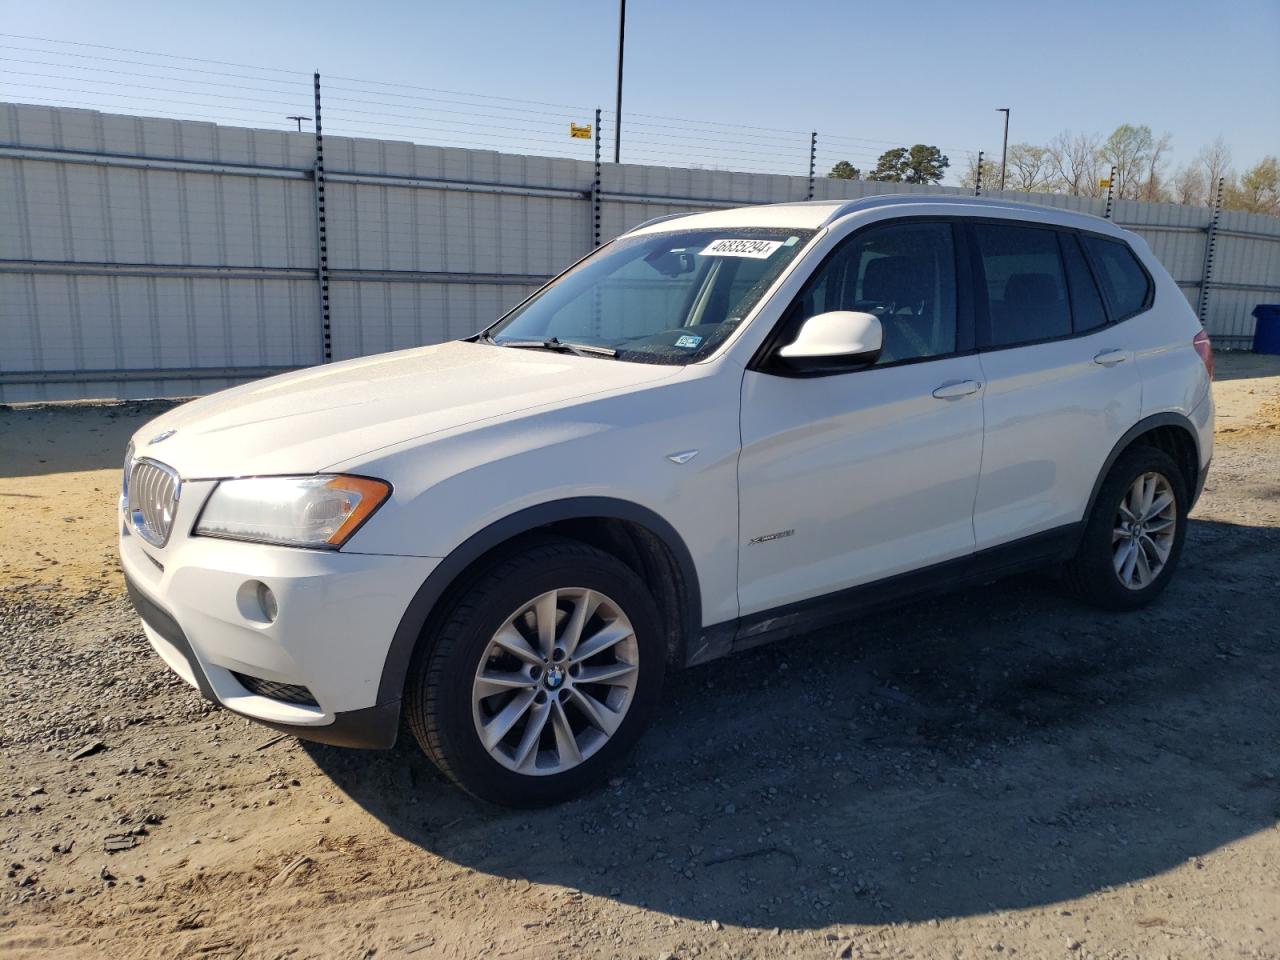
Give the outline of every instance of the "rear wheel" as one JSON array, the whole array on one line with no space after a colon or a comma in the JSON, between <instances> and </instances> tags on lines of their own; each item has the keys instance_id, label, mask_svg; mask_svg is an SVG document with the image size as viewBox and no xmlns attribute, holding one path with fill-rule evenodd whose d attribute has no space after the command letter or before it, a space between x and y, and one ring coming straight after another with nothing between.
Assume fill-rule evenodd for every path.
<instances>
[{"instance_id":1,"label":"rear wheel","mask_svg":"<svg viewBox=\"0 0 1280 960\"><path fill-rule=\"evenodd\" d=\"M1113 609L1133 609L1147 604L1162 592L1177 566L1185 536L1189 499L1185 481L1176 462L1166 453L1154 447L1140 446L1128 450L1116 461L1100 489L1076 555L1066 566L1064 581L1075 594L1087 602Z\"/></svg>"},{"instance_id":2,"label":"rear wheel","mask_svg":"<svg viewBox=\"0 0 1280 960\"><path fill-rule=\"evenodd\" d=\"M406 706L410 727L422 748L450 778L477 797L512 806L535 806L560 801L597 783L635 742L655 711L664 671L665 653L657 607L640 578L617 558L577 541L557 540L528 548L499 561L475 578L412 666Z\"/></svg>"}]
</instances>

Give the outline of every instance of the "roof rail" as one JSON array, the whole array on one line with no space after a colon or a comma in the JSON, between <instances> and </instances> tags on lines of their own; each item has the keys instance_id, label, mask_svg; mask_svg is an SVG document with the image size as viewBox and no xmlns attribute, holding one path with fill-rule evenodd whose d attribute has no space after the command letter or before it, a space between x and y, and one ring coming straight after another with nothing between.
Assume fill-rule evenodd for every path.
<instances>
[{"instance_id":1,"label":"roof rail","mask_svg":"<svg viewBox=\"0 0 1280 960\"><path fill-rule=\"evenodd\" d=\"M689 216L694 214L694 212L685 212L669 214L649 219L638 224L628 229L625 233L630 233L635 231L652 225L658 223L674 219Z\"/></svg>"},{"instance_id":2,"label":"roof rail","mask_svg":"<svg viewBox=\"0 0 1280 960\"><path fill-rule=\"evenodd\" d=\"M890 204L935 203L942 202L981 207L1010 209L1041 212L1047 209L1093 219L1104 220L1096 215L1063 207L1008 200L1001 198L948 194L895 194L891 193L867 196L843 202L831 212L823 223L824 227L853 212Z\"/></svg>"}]
</instances>

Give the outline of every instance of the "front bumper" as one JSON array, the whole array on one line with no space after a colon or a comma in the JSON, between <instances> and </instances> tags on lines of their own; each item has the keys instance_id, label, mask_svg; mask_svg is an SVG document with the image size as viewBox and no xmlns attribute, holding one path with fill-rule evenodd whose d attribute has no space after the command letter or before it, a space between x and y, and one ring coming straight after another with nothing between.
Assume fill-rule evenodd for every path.
<instances>
[{"instance_id":1,"label":"front bumper","mask_svg":"<svg viewBox=\"0 0 1280 960\"><path fill-rule=\"evenodd\" d=\"M398 733L400 705L398 701L355 710L334 712L331 722L322 726L307 726L273 721L231 708L234 712L272 728L314 741L341 746L383 749L393 747ZM163 660L211 701L222 704L178 622L143 593L126 577L127 592L143 624L146 635Z\"/></svg>"},{"instance_id":2,"label":"front bumper","mask_svg":"<svg viewBox=\"0 0 1280 960\"><path fill-rule=\"evenodd\" d=\"M394 743L398 727L400 698L378 700L379 686L391 641L407 605L438 561L430 558L368 555L288 548L185 535L212 486L190 481L184 485L171 539L162 549L143 542L121 518L119 548L128 591L151 645L166 664L207 698L247 718L305 738L338 745L386 748ZM264 582L276 596L280 613L271 623L245 609L245 583ZM290 702L255 692L242 682L243 678L306 688L308 702Z\"/></svg>"}]
</instances>

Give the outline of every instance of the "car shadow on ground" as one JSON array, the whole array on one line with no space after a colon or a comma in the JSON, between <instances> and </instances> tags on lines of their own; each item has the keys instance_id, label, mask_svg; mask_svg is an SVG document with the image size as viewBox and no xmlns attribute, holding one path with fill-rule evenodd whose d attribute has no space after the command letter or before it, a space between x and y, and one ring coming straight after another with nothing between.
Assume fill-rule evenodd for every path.
<instances>
[{"instance_id":1,"label":"car shadow on ground","mask_svg":"<svg viewBox=\"0 0 1280 960\"><path fill-rule=\"evenodd\" d=\"M405 732L394 751L364 754L308 744L309 753L346 793L396 834L449 861L499 876L559 885L690 918L768 928L926 920L1045 905L1151 877L1274 824L1280 813L1280 688L1279 684L1280 530L1192 520L1183 568L1160 602L1136 614L1101 613L1065 599L1042 577L1020 578L928 601L671 676L658 722L608 788L546 811L510 811L472 801L442 780Z\"/></svg>"}]
</instances>

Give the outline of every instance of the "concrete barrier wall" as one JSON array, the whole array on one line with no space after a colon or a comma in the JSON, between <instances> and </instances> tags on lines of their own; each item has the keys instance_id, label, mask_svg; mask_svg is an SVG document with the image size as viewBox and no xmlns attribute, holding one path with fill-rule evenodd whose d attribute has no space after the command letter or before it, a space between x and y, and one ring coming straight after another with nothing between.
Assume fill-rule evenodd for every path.
<instances>
[{"instance_id":1,"label":"concrete barrier wall","mask_svg":"<svg viewBox=\"0 0 1280 960\"><path fill-rule=\"evenodd\" d=\"M192 395L325 359L314 135L49 107L0 105L0 401ZM655 216L734 205L806 199L808 178L628 164L602 166L599 185L590 162L330 136L325 138L325 225L332 360L466 336L488 323L601 241ZM1280 301L1280 219L1223 211L1217 224L1205 318L1219 346L1246 346L1251 336L1253 304ZM1144 236L1195 306L1200 302L1212 211L1206 208L1119 201L1112 218ZM888 192L966 193L958 189L822 179L813 182L815 199L843 199ZM1009 192L1004 197L1103 214L1102 200Z\"/></svg>"}]
</instances>

